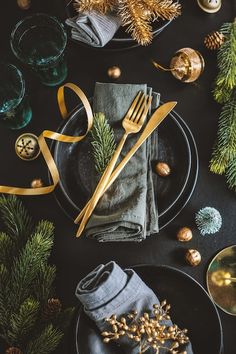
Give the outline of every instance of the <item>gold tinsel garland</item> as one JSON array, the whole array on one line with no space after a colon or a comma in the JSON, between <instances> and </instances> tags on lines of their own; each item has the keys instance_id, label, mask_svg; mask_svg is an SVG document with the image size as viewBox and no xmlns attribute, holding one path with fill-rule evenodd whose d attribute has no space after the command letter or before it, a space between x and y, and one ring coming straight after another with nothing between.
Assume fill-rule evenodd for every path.
<instances>
[{"instance_id":1,"label":"gold tinsel garland","mask_svg":"<svg viewBox=\"0 0 236 354\"><path fill-rule=\"evenodd\" d=\"M181 14L181 6L179 3L172 0L74 0L74 6L77 12L86 12L96 11L105 14L111 11L116 11L119 15L121 17L122 25L126 27L126 31L131 34L136 41L142 45L147 45L151 43L153 36L151 23L159 19L166 20L171 20L177 17Z\"/></svg>"}]
</instances>

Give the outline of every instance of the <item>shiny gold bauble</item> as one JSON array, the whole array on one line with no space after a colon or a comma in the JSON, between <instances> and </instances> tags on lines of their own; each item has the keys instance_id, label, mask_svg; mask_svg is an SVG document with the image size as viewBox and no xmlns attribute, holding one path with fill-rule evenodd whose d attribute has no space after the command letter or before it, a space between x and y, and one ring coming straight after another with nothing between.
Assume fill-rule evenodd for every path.
<instances>
[{"instance_id":1,"label":"shiny gold bauble","mask_svg":"<svg viewBox=\"0 0 236 354\"><path fill-rule=\"evenodd\" d=\"M177 239L181 242L187 242L191 240L193 236L191 229L187 227L184 227L180 229L177 234Z\"/></svg>"},{"instance_id":2,"label":"shiny gold bauble","mask_svg":"<svg viewBox=\"0 0 236 354\"><path fill-rule=\"evenodd\" d=\"M171 170L168 164L163 162L158 162L155 166L155 171L159 176L164 177L169 176L171 172Z\"/></svg>"},{"instance_id":3,"label":"shiny gold bauble","mask_svg":"<svg viewBox=\"0 0 236 354\"><path fill-rule=\"evenodd\" d=\"M20 8L24 10L26 10L30 8L31 6L31 0L17 0L17 3Z\"/></svg>"},{"instance_id":4,"label":"shiny gold bauble","mask_svg":"<svg viewBox=\"0 0 236 354\"><path fill-rule=\"evenodd\" d=\"M182 48L176 52L170 63L170 69L174 77L179 80L186 83L195 82L193 81L197 80L204 70L205 64L204 60L201 54L197 51L191 48Z\"/></svg>"},{"instance_id":5,"label":"shiny gold bauble","mask_svg":"<svg viewBox=\"0 0 236 354\"><path fill-rule=\"evenodd\" d=\"M190 264L192 266L198 266L196 265L200 264L201 260L201 256L200 252L194 249L190 249L186 251L185 258L188 264Z\"/></svg>"},{"instance_id":6,"label":"shiny gold bauble","mask_svg":"<svg viewBox=\"0 0 236 354\"><path fill-rule=\"evenodd\" d=\"M113 66L109 68L107 72L108 76L112 79L118 79L121 75L121 69L117 66Z\"/></svg>"},{"instance_id":7,"label":"shiny gold bauble","mask_svg":"<svg viewBox=\"0 0 236 354\"><path fill-rule=\"evenodd\" d=\"M44 185L43 181L39 178L38 179L34 179L31 183L31 187L34 188L40 188L44 186Z\"/></svg>"},{"instance_id":8,"label":"shiny gold bauble","mask_svg":"<svg viewBox=\"0 0 236 354\"><path fill-rule=\"evenodd\" d=\"M39 156L40 152L40 150L37 136L31 133L24 133L18 137L15 143L15 149L17 156L26 161L31 161L35 159Z\"/></svg>"},{"instance_id":9,"label":"shiny gold bauble","mask_svg":"<svg viewBox=\"0 0 236 354\"><path fill-rule=\"evenodd\" d=\"M197 0L198 2L198 4L203 11L210 13L214 13L220 10L222 3L222 1L220 0Z\"/></svg>"}]
</instances>

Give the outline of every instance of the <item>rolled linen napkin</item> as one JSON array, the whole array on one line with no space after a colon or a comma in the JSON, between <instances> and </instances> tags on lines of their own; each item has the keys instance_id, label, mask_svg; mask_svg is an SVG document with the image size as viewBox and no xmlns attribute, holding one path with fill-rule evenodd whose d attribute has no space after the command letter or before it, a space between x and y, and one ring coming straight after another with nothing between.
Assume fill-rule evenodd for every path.
<instances>
[{"instance_id":1,"label":"rolled linen napkin","mask_svg":"<svg viewBox=\"0 0 236 354\"><path fill-rule=\"evenodd\" d=\"M152 160L157 158L157 134L154 133L138 150L126 166L117 179L103 196L93 213L85 229L85 235L101 242L114 241L142 241L148 236L158 232L158 221L152 177L151 159ZM153 104L155 109L159 103L159 94L154 93L144 84L122 84L96 83L94 95L93 112L103 112L111 125L114 125L115 133L118 141L124 133L122 126L122 120L129 108L132 101L140 90L153 95ZM121 154L121 160L137 140L140 133L129 135Z\"/></svg>"},{"instance_id":2,"label":"rolled linen napkin","mask_svg":"<svg viewBox=\"0 0 236 354\"><path fill-rule=\"evenodd\" d=\"M95 12L89 13L83 13L71 18L66 19L66 24L72 27L71 34L72 38L74 39L95 47L103 47L111 40L121 24L120 17L113 13L106 14L106 15Z\"/></svg>"},{"instance_id":3,"label":"rolled linen napkin","mask_svg":"<svg viewBox=\"0 0 236 354\"><path fill-rule=\"evenodd\" d=\"M145 284L135 271L131 269L122 270L116 263L112 261L105 265L100 265L79 282L76 291L76 295L82 304L85 312L96 324L98 328L101 332L107 329L108 325L103 319L111 317L114 313L119 317L130 312L135 309L138 313L138 317L144 313L152 310L154 304L159 304L159 300L152 290ZM114 353L112 346L103 344L102 337L92 330L88 335L88 352L91 354L105 353L107 354ZM132 341L122 338L119 342L126 354L139 354L139 346ZM193 354L191 343L187 343L182 350L185 350L187 354ZM163 321L163 325L172 326L172 321ZM167 352L161 350L160 354ZM171 345L169 342L165 345Z\"/></svg>"}]
</instances>

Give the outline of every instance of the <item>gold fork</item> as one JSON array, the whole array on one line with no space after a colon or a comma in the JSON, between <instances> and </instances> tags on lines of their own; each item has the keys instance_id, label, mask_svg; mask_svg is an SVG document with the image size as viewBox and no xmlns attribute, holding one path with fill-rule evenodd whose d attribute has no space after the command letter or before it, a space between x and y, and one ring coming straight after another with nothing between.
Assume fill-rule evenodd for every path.
<instances>
[{"instance_id":1,"label":"gold fork","mask_svg":"<svg viewBox=\"0 0 236 354\"><path fill-rule=\"evenodd\" d=\"M152 101L152 97L143 94L142 95L140 91L131 105L122 122L122 125L125 131L125 132L120 141L113 156L110 161L99 182L92 197L89 201L74 222L77 223L82 219L82 220L77 233L77 237L79 237L83 231L87 223L100 198L103 194L103 192L112 173L119 156L126 140L129 134L138 133L141 129L145 120Z\"/></svg>"}]
</instances>

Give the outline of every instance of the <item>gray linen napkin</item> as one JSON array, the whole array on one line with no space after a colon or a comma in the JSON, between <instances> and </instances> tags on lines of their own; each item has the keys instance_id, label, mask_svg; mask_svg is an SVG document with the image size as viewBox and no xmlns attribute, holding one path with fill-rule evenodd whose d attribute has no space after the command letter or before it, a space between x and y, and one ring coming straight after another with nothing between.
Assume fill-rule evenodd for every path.
<instances>
[{"instance_id":1,"label":"gray linen napkin","mask_svg":"<svg viewBox=\"0 0 236 354\"><path fill-rule=\"evenodd\" d=\"M145 312L151 311L153 304L159 304L159 300L152 290L147 286L137 274L131 269L122 270L113 260L105 265L100 265L79 282L76 291L76 295L82 304L85 312L96 324L100 331L107 330L107 323L103 320L114 314L118 317L133 310L137 311L139 316ZM110 354L114 353L112 346L103 343L99 334L91 330L88 335L89 354L94 354L103 353ZM128 354L139 354L138 346L125 338L121 339L120 343L124 352ZM183 350L186 350L187 354L193 354L191 345L189 342ZM165 325L172 326L172 321L165 321ZM160 351L160 354L165 353L165 351Z\"/></svg>"},{"instance_id":2,"label":"gray linen napkin","mask_svg":"<svg viewBox=\"0 0 236 354\"><path fill-rule=\"evenodd\" d=\"M95 12L89 13L83 13L71 18L66 19L66 24L72 27L71 34L72 38L74 39L95 47L103 47L111 40L121 24L120 17L112 13L106 14L106 15Z\"/></svg>"},{"instance_id":3,"label":"gray linen napkin","mask_svg":"<svg viewBox=\"0 0 236 354\"><path fill-rule=\"evenodd\" d=\"M156 138L157 134L152 134L150 138L141 146L126 166L118 178L103 196L93 213L85 229L85 235L101 242L114 241L141 241L151 234L158 233L158 218L156 208L152 176L151 160L157 157L157 145ZM96 83L94 97L93 108L94 112L103 112L114 127L116 136L119 141L124 132L122 125L122 120L128 109L132 101L140 90L153 95L153 103L156 108L159 103L159 94L156 94L144 84L122 84ZM129 135L121 155L122 160L126 154L137 140L140 133Z\"/></svg>"}]
</instances>

